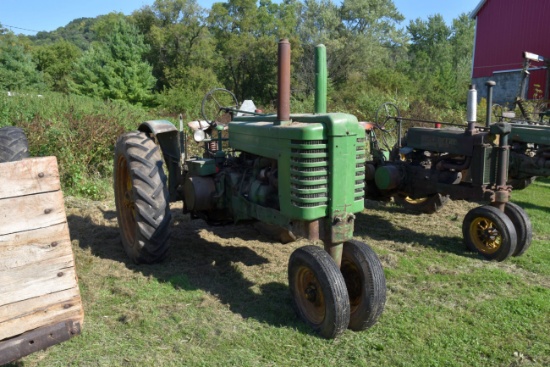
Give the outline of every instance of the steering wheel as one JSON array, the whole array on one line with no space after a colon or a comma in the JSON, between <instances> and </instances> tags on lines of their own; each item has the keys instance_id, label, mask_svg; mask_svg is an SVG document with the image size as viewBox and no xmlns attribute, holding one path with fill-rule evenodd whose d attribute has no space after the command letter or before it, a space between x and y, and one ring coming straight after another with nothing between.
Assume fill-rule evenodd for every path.
<instances>
[{"instance_id":1,"label":"steering wheel","mask_svg":"<svg viewBox=\"0 0 550 367\"><path fill-rule=\"evenodd\" d=\"M230 122L232 118L232 112L238 108L238 102L236 96L228 90L223 88L216 88L209 91L204 97L201 104L201 114L204 120L211 126L215 126L219 124L226 124Z\"/></svg>"},{"instance_id":2,"label":"steering wheel","mask_svg":"<svg viewBox=\"0 0 550 367\"><path fill-rule=\"evenodd\" d=\"M398 126L398 121L400 118L400 112L398 108L395 104L390 102L386 102L381 105L378 109L375 116L375 127L383 133L380 139L387 150L390 152L397 142L398 138L398 134L397 130Z\"/></svg>"}]
</instances>

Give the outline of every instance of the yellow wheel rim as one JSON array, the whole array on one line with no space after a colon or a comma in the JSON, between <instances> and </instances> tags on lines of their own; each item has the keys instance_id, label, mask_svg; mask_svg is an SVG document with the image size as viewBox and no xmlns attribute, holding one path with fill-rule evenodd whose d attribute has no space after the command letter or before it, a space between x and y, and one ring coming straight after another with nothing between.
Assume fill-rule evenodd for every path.
<instances>
[{"instance_id":1,"label":"yellow wheel rim","mask_svg":"<svg viewBox=\"0 0 550 367\"><path fill-rule=\"evenodd\" d=\"M317 325L321 324L325 318L326 313L324 296L320 284L313 271L309 267L302 266L298 271L296 277L296 289L297 291L296 300L298 307L302 310L304 315L312 324Z\"/></svg>"},{"instance_id":2,"label":"yellow wheel rim","mask_svg":"<svg viewBox=\"0 0 550 367\"><path fill-rule=\"evenodd\" d=\"M492 254L499 250L502 244L502 236L500 232L493 222L489 218L483 217L478 217L473 220L469 228L469 232L473 243L477 250L484 254Z\"/></svg>"},{"instance_id":3,"label":"yellow wheel rim","mask_svg":"<svg viewBox=\"0 0 550 367\"><path fill-rule=\"evenodd\" d=\"M428 197L419 198L415 199L411 198L408 196L407 196L403 199L408 203L414 205L422 204L428 200Z\"/></svg>"}]
</instances>

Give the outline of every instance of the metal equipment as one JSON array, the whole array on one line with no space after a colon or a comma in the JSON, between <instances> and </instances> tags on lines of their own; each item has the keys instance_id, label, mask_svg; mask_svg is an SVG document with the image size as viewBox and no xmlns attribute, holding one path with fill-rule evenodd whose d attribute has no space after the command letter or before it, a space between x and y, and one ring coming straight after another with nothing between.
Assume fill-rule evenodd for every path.
<instances>
[{"instance_id":1,"label":"metal equipment","mask_svg":"<svg viewBox=\"0 0 550 367\"><path fill-rule=\"evenodd\" d=\"M286 39L279 42L278 77L278 114L266 114L238 105L235 95L224 89L214 89L205 96L201 109L204 120L190 123L195 141L204 145L202 158L186 156L186 139L178 139L181 134L169 121L147 121L140 125L139 131L125 134L118 139L115 151L115 198L122 241L128 255L139 264L161 261L167 253L170 230L169 202L183 200L185 212L193 218L203 218L209 223L223 224L257 220L282 228L292 237L303 237L324 242L324 250L315 246L307 246L297 249L290 257L288 268L289 286L297 313L323 337L334 338L346 329L363 330L373 325L383 311L386 295L384 272L377 256L369 246L353 239L355 215L364 209L364 181L365 133L354 116L342 113L326 113L326 95L317 94L315 114L290 114L290 44ZM317 91L326 90L326 51L321 44L316 50ZM163 162L169 170L168 179L164 173Z\"/></svg>"},{"instance_id":2,"label":"metal equipment","mask_svg":"<svg viewBox=\"0 0 550 367\"><path fill-rule=\"evenodd\" d=\"M531 224L527 215L519 206L509 202L511 187L506 183L509 157L509 136L512 130L511 125L505 122L491 123L489 112L485 127L476 126L477 91L472 85L468 94L468 126L464 129L458 125L441 122L428 122L440 125L455 125L449 128L410 127L404 136L402 132L402 123L410 119L403 118L394 104L384 104L386 114L383 121L366 125L372 159L366 162L366 191L368 197L377 199L393 197L397 203L417 211L432 213L438 210L448 198L476 201L489 201L491 204L471 210L464 219L463 226L464 243L471 249L477 251L486 258L501 261L512 255L517 256L523 253L530 244L532 235ZM396 145L390 146L387 134L397 132ZM489 95L495 83L488 81ZM390 122L396 124L391 128L385 128ZM393 117L389 109L395 110Z\"/></svg>"}]
</instances>

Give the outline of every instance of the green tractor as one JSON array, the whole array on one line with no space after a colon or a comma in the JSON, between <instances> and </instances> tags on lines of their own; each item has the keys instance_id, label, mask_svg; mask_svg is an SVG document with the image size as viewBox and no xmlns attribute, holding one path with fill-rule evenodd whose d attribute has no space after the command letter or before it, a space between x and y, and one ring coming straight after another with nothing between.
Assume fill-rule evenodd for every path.
<instances>
[{"instance_id":1,"label":"green tractor","mask_svg":"<svg viewBox=\"0 0 550 367\"><path fill-rule=\"evenodd\" d=\"M186 138L168 121L149 121L142 123L137 131L122 135L116 143L114 167L114 187L118 221L123 245L129 257L137 263L151 263L160 261L167 255L170 235L170 202L184 201L184 213L189 213L191 218L202 218L208 223L229 224L256 220L282 228L291 238L302 237L314 241L322 241L324 248L308 245L293 251L288 264L288 281L294 305L298 315L324 338L335 338L347 328L357 331L366 329L376 323L383 310L386 297L385 277L379 258L367 244L353 240L355 214L364 210L364 185L365 133L354 116L341 113L326 113L326 58L324 45L318 46L316 52L317 96L315 114L290 114L290 44L286 39L279 42L278 73L278 114L264 114L238 104L234 95L225 89L214 89L204 97L201 110L204 120L190 123L195 141L204 147L202 157L188 157ZM164 172L164 164L168 171L168 178Z\"/></svg>"},{"instance_id":2,"label":"green tractor","mask_svg":"<svg viewBox=\"0 0 550 367\"><path fill-rule=\"evenodd\" d=\"M484 201L490 204L475 208L468 212L463 221L462 229L465 243L468 248L479 253L487 259L501 261L509 257L522 255L530 245L532 237L532 226L528 216L522 208L510 201L511 186L507 182L510 152L508 141L513 127L506 122L490 123L490 113L485 126L476 126L477 92L472 85L468 95L468 126L459 125L441 128L446 122L422 121L437 127L409 127L403 136L402 125L405 121L417 122L418 120L401 117L398 108L392 104L384 104L379 111L376 124L364 124L369 137L371 158L366 163L366 197L379 200L392 197L396 203L416 212L435 213L449 198L475 201ZM489 96L495 82L488 82Z\"/></svg>"},{"instance_id":3,"label":"green tractor","mask_svg":"<svg viewBox=\"0 0 550 367\"><path fill-rule=\"evenodd\" d=\"M538 107L539 111L532 114L528 112L523 96L526 90L530 67L532 62L539 63L544 63L547 69L550 64L550 60L539 55L529 52L523 52L524 65L522 71L522 77L514 105L519 111L521 115L517 117L515 111L505 111L502 105L494 104L489 99L487 105L492 106L492 110L486 112L494 114L498 121L505 121L511 123L512 131L510 135L510 164L508 174L508 182L516 190L524 189L532 183L536 177L550 177L550 120L550 110L547 103L541 103ZM548 84L544 93L545 98L548 98Z\"/></svg>"}]
</instances>

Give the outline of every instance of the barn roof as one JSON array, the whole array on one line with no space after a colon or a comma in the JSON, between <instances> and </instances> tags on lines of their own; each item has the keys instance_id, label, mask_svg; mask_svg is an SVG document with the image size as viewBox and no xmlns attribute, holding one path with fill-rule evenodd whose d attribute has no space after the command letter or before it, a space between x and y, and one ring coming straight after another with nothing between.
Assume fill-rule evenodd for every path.
<instances>
[{"instance_id":1,"label":"barn roof","mask_svg":"<svg viewBox=\"0 0 550 367\"><path fill-rule=\"evenodd\" d=\"M478 13L483 6L488 0L481 0L474 10L470 13L470 17L471 19L475 19L476 18Z\"/></svg>"}]
</instances>

